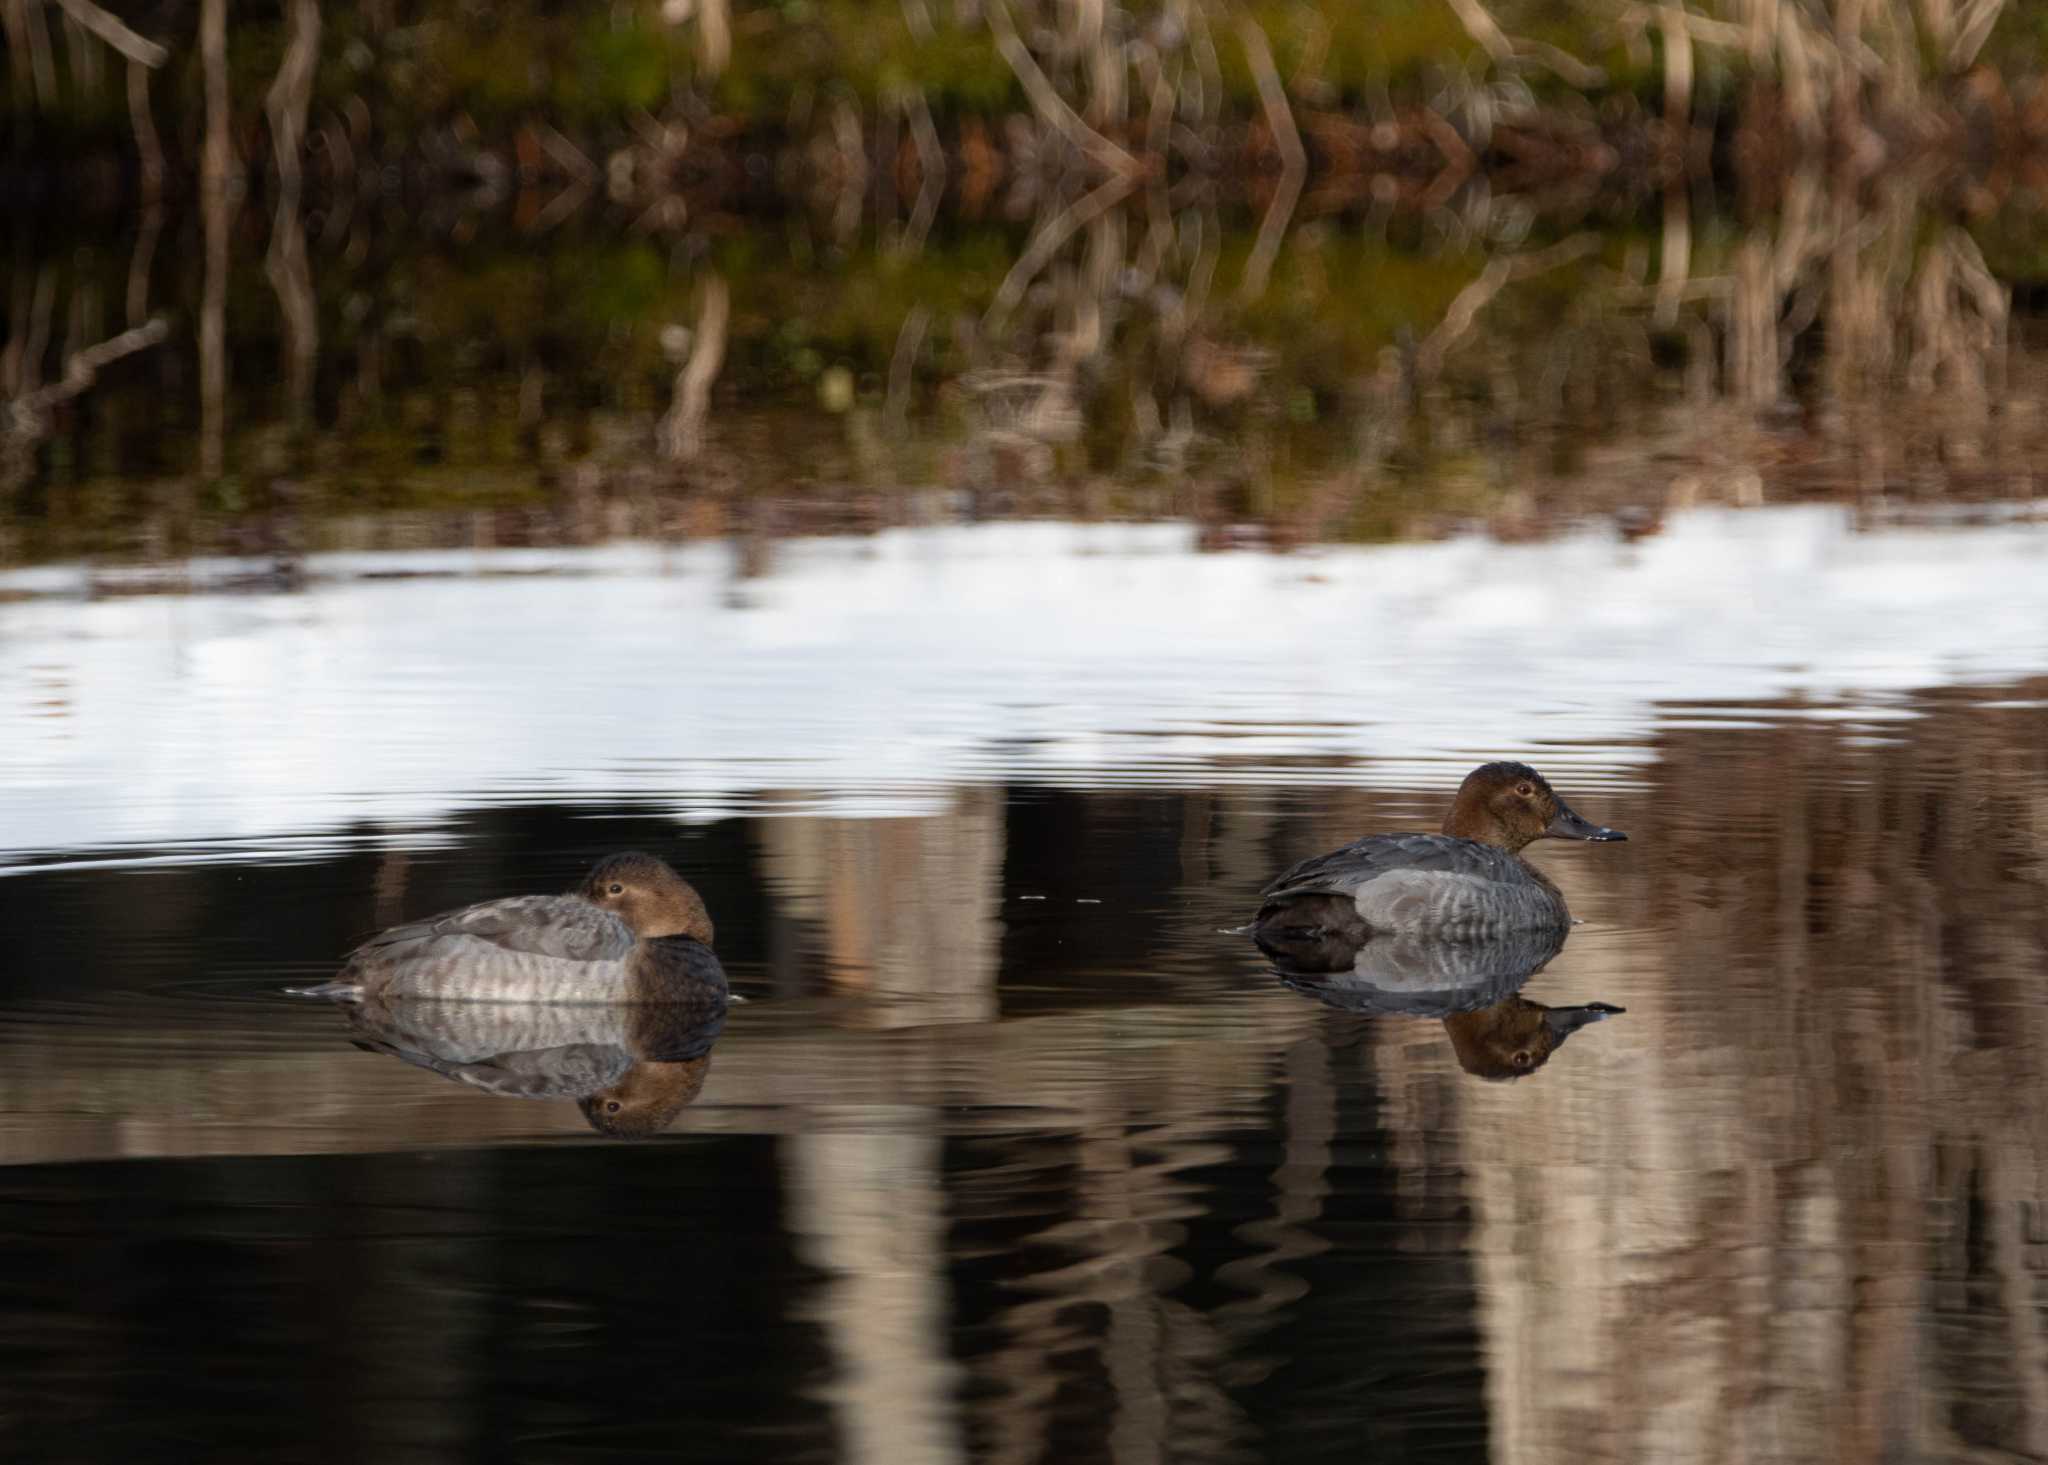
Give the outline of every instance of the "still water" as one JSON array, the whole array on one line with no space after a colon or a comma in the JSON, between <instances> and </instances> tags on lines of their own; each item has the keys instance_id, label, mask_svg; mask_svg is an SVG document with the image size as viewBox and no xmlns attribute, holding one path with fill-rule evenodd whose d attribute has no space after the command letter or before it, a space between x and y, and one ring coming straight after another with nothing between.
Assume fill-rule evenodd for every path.
<instances>
[{"instance_id":1,"label":"still water","mask_svg":"<svg viewBox=\"0 0 2048 1465\"><path fill-rule=\"evenodd\" d=\"M293 585L252 588L232 561L181 566L183 594L129 594L82 568L12 571L0 607L0 1426L15 1459L1652 1460L1984 1460L2048 1456L2048 536L2029 512L1888 525L1799 508L1681 512L1640 543L1596 527L1521 546L1474 537L1378 548L1204 552L1188 525L952 524L776 543L765 562L728 544L310 557ZM1432 828L1466 768L1523 756L1629 844L1535 848L1583 923L1535 974L1462 1001L1360 1001L1275 971L1240 934L1262 884L1293 861L1368 830ZM736 992L722 1025L656 1032L604 1017L419 1014L382 1027L285 990L326 979L362 933L479 898L567 888L603 852L658 851L704 891ZM677 1115L656 1140L607 1139L574 1102L574 1064L667 1065ZM1491 1081L1470 1058L1483 1010L1613 1006L1518 1080Z\"/></svg>"}]
</instances>

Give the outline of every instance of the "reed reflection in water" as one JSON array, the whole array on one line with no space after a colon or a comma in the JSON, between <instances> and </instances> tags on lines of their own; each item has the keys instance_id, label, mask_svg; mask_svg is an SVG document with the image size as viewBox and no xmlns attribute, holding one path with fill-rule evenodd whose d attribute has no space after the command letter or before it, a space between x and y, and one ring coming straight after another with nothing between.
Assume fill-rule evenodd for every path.
<instances>
[{"instance_id":1,"label":"reed reflection in water","mask_svg":"<svg viewBox=\"0 0 2048 1465\"><path fill-rule=\"evenodd\" d=\"M545 1132L589 1133L569 1105L509 1104L346 1047L327 1011L124 996L122 977L252 907L281 914L239 923L272 974L335 948L283 914L311 903L357 925L376 900L375 857L293 867L21 874L0 883L6 927L65 996L10 999L0 1069L8 1316L77 1319L76 1335L11 1327L10 1419L29 1444L93 1411L127 1407L129 1441L180 1415L170 1393L198 1367L226 1386L253 1366L226 1341L197 1340L147 1271L165 1244L183 1248L183 1298L231 1285L235 1314L290 1319L344 1234L349 1306L274 1334L271 1354L304 1362L403 1345L409 1372L321 1406L359 1438L480 1440L538 1427L631 1452L667 1448L683 1418L639 1397L608 1412L618 1358L664 1380L707 1459L772 1434L791 1452L841 1458L1355 1458L1361 1449L1531 1461L1968 1459L2039 1452L2043 1428L2048 1023L2039 852L2048 829L2048 683L1919 691L1861 725L1793 703L1665 708L1650 764L1601 788L1600 811L1632 834L1626 851L1536 850L1585 922L1509 1002L1627 1007L1515 1084L1474 1079L1434 1016L1346 1013L1283 989L1231 927L1277 868L1364 829L1427 826L1442 789L977 790L936 811L881 824L806 813L725 822L687 836L741 991L700 1094L658 1148L498 1146ZM422 852L408 866L416 907L505 887L503 873ZM507 808L476 814L465 849L515 849L550 815ZM602 812L604 845L650 842L654 817L623 805ZM86 917L146 891L150 929ZM460 1246L399 1236L427 1213L472 1237ZM393 1287L422 1299L499 1298L492 1308L387 1307ZM107 1291L53 1285L86 1269L128 1280ZM765 910L719 894L767 877ZM83 1340L113 1328L128 1351L104 1356Z\"/></svg>"},{"instance_id":2,"label":"reed reflection in water","mask_svg":"<svg viewBox=\"0 0 2048 1465\"><path fill-rule=\"evenodd\" d=\"M1958 208L1951 158L1904 160L1875 181L1811 166L1770 170L1726 212L1710 178L1676 177L1607 200L1482 172L1441 200L1392 211L1312 190L1278 229L1213 185L1184 198L1135 183L1085 209L1056 193L1041 228L1015 235L968 218L904 251L880 223L842 230L837 205L764 221L736 216L670 250L611 218L543 241L499 218L324 249L290 228L263 270L230 261L240 222L210 193L204 228L168 247L161 219L111 249L62 237L28 242L0 299L0 565L91 553L155 562L193 549L260 555L269 583L293 584L302 557L319 550L736 537L756 571L789 534L1020 514L1194 518L1211 545L1428 538L1472 522L1519 541L1598 515L1641 537L1684 508L1804 500L1982 502L2037 498L2048 433L2033 242L2040 214L2024 194L1987 213ZM91 339L122 290L142 291L126 330Z\"/></svg>"}]
</instances>

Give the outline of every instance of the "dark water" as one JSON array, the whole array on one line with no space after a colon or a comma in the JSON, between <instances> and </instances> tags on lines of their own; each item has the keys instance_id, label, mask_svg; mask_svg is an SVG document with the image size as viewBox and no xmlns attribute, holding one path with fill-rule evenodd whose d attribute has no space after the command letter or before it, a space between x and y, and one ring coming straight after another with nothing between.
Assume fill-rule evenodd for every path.
<instances>
[{"instance_id":1,"label":"dark water","mask_svg":"<svg viewBox=\"0 0 2048 1465\"><path fill-rule=\"evenodd\" d=\"M1675 522L1654 593L1627 590L1644 550L1602 538L1520 547L1475 541L1284 560L1150 542L886 541L853 558L799 543L736 604L722 562L620 563L508 583L459 561L424 579L366 580L334 561L297 592L82 601L51 584L0 611L9 696L0 706L0 1358L0 1426L12 1458L1984 1460L2048 1454L2048 687L2036 524L1852 533L1827 515L1762 510ZM510 1099L359 1046L342 1010L288 996L378 925L498 894L565 888L597 854L656 849L701 885L738 993L697 1092L659 1139L604 1139L568 1098ZM1347 1013L1285 986L1240 935L1259 886L1292 860L1369 829L1430 827L1463 769L1492 753L1526 756L1629 844L1538 849L1583 922L1519 1000L1621 1006L1512 1083L1473 1074L1442 1017ZM1431 585L1430 554L1493 587L1546 583L1562 555L1588 593L1531 619ZM1286 668L1257 653L1329 592L1324 621ZM1398 650L1375 638L1377 596L1397 596L1414 631ZM855 671L811 595L855 607ZM1202 655L1174 653L1174 629L1206 625ZM1160 612L1148 575L1189 592Z\"/></svg>"}]
</instances>

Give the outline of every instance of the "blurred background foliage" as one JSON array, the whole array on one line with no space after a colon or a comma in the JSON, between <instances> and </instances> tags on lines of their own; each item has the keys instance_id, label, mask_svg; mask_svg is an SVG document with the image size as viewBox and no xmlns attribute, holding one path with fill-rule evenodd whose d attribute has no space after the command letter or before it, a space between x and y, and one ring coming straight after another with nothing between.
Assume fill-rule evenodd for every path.
<instances>
[{"instance_id":1,"label":"blurred background foliage","mask_svg":"<svg viewBox=\"0 0 2048 1465\"><path fill-rule=\"evenodd\" d=\"M1028 102L988 23L989 0L783 0L779 3L680 0L507 0L489 5L443 0L376 0L373 4L322 7L323 35L311 94L317 108L360 98L394 136L416 136L460 114L489 131L539 115L574 133L628 132L632 114L688 98L771 127L835 94L869 105L915 87L939 116L1004 114ZM1764 0L1705 0L1670 7L1611 0L1499 0L1488 6L1433 0L1371 0L1361 5L1258 0L1239 5L1090 1L1012 4L1020 33L1055 64L1097 65L1100 51L1213 49L1224 107L1256 111L1258 83L1229 31L1247 20L1261 29L1290 92L1310 105L1359 106L1380 95L1440 87L1444 74L1489 63L1489 51L1462 17L1481 13L1537 64L1557 53L1605 73L1593 87L1544 63L1529 66L1538 92L1627 92L1657 103L1669 76L1664 14L1687 16L1694 36L1695 92L1711 106L1732 105L1743 81L1780 75L1784 29L1804 30L1809 48L1847 46L1841 27L1855 26L1863 72L1895 89L1983 65L2012 77L2034 73L2048 49L2048 12L2034 5L1964 0L1818 0L1783 6ZM0 83L16 149L43 130L119 144L129 129L116 52L91 57L62 4L8 0L8 63ZM189 136L203 123L198 0L117 3L104 9L171 52L157 105L183 119ZM276 3L226 3L231 94L256 99L270 86L287 47L288 22ZM710 55L703 35L708 10L727 39ZM1949 54L1967 27L1967 64ZM36 29L48 60L36 63Z\"/></svg>"},{"instance_id":2,"label":"blurred background foliage","mask_svg":"<svg viewBox=\"0 0 2048 1465\"><path fill-rule=\"evenodd\" d=\"M961 0L320 5L2 0L0 189L11 219L0 297L0 558L234 548L280 553L371 538L548 539L873 524L931 512L1189 513L1226 541L1415 535L1478 522L1515 536L1598 513L1639 534L1675 505L1828 494L1874 501L2029 499L2039 490L2048 123L2041 7L1972 0L1616 4L1609 0L1394 0L1365 4Z\"/></svg>"}]
</instances>

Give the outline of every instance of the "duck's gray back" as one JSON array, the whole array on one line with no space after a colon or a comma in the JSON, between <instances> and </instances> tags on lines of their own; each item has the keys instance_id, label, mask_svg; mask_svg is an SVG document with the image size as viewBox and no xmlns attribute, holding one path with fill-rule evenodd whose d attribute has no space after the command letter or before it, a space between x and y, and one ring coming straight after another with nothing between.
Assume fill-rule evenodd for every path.
<instances>
[{"instance_id":1,"label":"duck's gray back","mask_svg":"<svg viewBox=\"0 0 2048 1465\"><path fill-rule=\"evenodd\" d=\"M627 997L627 958L634 946L634 934L619 917L574 896L526 896L488 902L379 933L353 952L342 979L360 984L365 993L387 997L496 1002L615 1002Z\"/></svg>"},{"instance_id":2,"label":"duck's gray back","mask_svg":"<svg viewBox=\"0 0 2048 1465\"><path fill-rule=\"evenodd\" d=\"M1558 890L1512 853L1470 840L1435 834L1374 835L1297 865L1267 889L1260 920L1282 913L1289 904L1310 897L1347 896L1369 931L1385 933L1422 933L1451 938L1484 938L1511 931L1567 926L1569 914Z\"/></svg>"}]
</instances>

